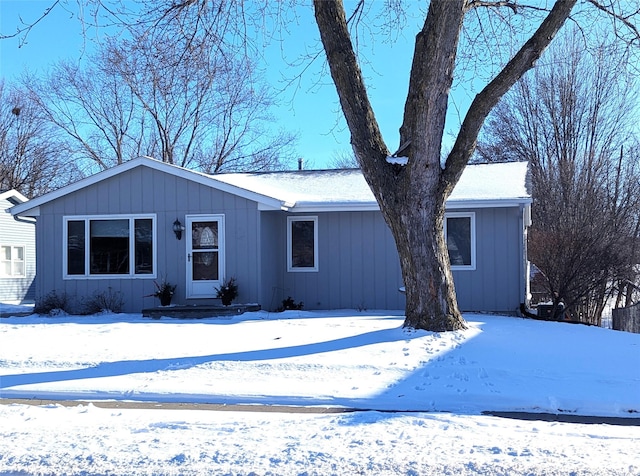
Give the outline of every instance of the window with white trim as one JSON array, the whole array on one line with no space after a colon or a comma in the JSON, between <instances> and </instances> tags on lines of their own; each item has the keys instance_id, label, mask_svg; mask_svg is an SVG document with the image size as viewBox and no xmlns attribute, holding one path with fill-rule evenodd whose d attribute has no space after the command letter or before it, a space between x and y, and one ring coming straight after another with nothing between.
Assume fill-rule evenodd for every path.
<instances>
[{"instance_id":1,"label":"window with white trim","mask_svg":"<svg viewBox=\"0 0 640 476\"><path fill-rule=\"evenodd\" d=\"M445 214L445 224L444 229L451 266L451 270L475 270L476 266L476 245L475 222L475 213L471 212L453 212Z\"/></svg>"},{"instance_id":2,"label":"window with white trim","mask_svg":"<svg viewBox=\"0 0 640 476\"><path fill-rule=\"evenodd\" d=\"M75 217L64 217L64 274L66 278L85 277L134 277L139 276L154 277L156 268L156 238L155 215L111 215L107 216Z\"/></svg>"},{"instance_id":3,"label":"window with white trim","mask_svg":"<svg viewBox=\"0 0 640 476\"><path fill-rule=\"evenodd\" d=\"M293 272L314 272L318 271L318 216L303 216L299 217L289 216L287 219L287 249L288 271Z\"/></svg>"},{"instance_id":4,"label":"window with white trim","mask_svg":"<svg viewBox=\"0 0 640 476\"><path fill-rule=\"evenodd\" d=\"M7 245L2 245L0 248L0 277L26 277L25 252L25 246Z\"/></svg>"}]
</instances>

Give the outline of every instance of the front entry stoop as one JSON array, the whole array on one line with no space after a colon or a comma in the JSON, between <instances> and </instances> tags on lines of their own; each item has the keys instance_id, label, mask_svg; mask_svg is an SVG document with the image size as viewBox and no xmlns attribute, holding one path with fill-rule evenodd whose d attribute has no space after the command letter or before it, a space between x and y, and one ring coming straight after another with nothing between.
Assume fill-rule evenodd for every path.
<instances>
[{"instance_id":1,"label":"front entry stoop","mask_svg":"<svg viewBox=\"0 0 640 476\"><path fill-rule=\"evenodd\" d=\"M261 310L260 304L232 304L228 306L216 305L176 305L155 307L142 310L142 316L157 319L164 317L183 319L200 319L214 317L220 317L240 315L246 312L253 312Z\"/></svg>"}]
</instances>

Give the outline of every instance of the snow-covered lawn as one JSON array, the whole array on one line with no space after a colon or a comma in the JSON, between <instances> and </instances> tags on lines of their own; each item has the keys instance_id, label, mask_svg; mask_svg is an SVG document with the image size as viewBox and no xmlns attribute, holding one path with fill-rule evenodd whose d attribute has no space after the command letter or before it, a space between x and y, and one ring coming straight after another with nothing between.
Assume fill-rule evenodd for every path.
<instances>
[{"instance_id":1,"label":"snow-covered lawn","mask_svg":"<svg viewBox=\"0 0 640 476\"><path fill-rule=\"evenodd\" d=\"M256 312L228 318L189 320L150 320L134 314L47 317L37 316L0 318L0 394L3 398L70 399L96 402L70 407L59 405L0 405L0 474L173 474L286 475L403 474L601 474L640 475L640 426L510 420L481 414L487 410L541 412L640 419L640 336L606 329L490 315L469 314L467 331L437 334L403 329L401 313L342 311L320 312L289 311L279 314ZM158 409L100 408L97 402L110 400L171 403L177 402L357 408L365 411L326 414Z\"/></svg>"}]
</instances>

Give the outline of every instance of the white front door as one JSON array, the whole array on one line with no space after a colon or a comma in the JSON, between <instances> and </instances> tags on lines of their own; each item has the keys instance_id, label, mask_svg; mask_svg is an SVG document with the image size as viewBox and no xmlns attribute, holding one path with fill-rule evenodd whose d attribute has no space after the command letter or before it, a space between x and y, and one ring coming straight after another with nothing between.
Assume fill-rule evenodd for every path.
<instances>
[{"instance_id":1,"label":"white front door","mask_svg":"<svg viewBox=\"0 0 640 476\"><path fill-rule=\"evenodd\" d=\"M188 298L211 298L216 296L216 288L221 285L224 271L224 215L189 215L185 216L186 224L186 250L187 254L186 293Z\"/></svg>"}]
</instances>

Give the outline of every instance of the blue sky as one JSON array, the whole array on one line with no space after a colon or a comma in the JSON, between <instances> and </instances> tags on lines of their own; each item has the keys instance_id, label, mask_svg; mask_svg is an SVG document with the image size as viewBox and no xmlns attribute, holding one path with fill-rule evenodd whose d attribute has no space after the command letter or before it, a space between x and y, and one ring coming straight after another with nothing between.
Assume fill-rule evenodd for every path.
<instances>
[{"instance_id":1,"label":"blue sky","mask_svg":"<svg viewBox=\"0 0 640 476\"><path fill-rule=\"evenodd\" d=\"M304 75L298 88L289 87L280 94L281 106L274 111L279 125L299 135L297 152L309 167L325 168L335 154L342 152L350 153L349 135L339 105L335 88L329 76L320 76L325 57L321 57ZM81 23L76 18L78 8L74 1L68 3L68 12L58 7L32 30L23 46L19 47L19 39L0 39L0 73L5 80L13 80L26 68L36 72L44 72L50 64L62 59L76 60L91 50L96 36L95 32L83 36ZM401 36L393 45L378 41L367 49L367 56L372 62L372 67L364 70L372 103L385 140L392 151L398 147L398 130L401 124L413 48L414 31L410 31L406 38ZM290 24L290 36L285 38L281 51L279 45L274 44L264 52L268 62L267 77L274 86L281 86L282 77L290 77L299 71L291 69L282 58L293 60L306 48L317 47L319 37L310 7L299 12L299 24ZM14 32L21 16L26 21L36 20L54 0L0 0L0 33L5 34Z\"/></svg>"}]
</instances>

